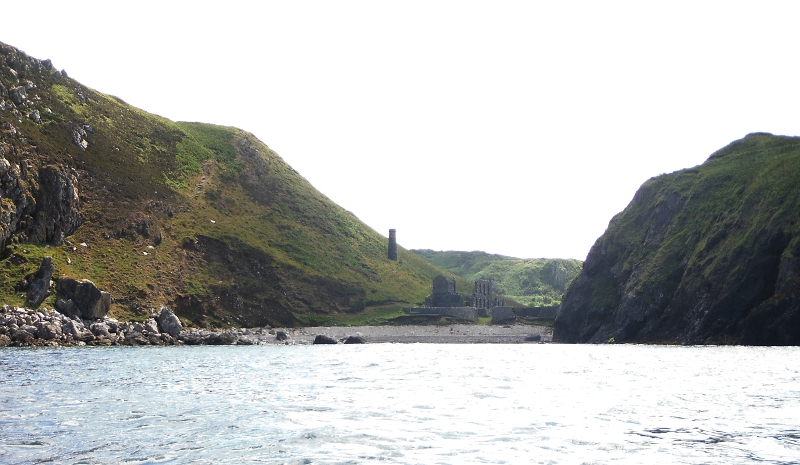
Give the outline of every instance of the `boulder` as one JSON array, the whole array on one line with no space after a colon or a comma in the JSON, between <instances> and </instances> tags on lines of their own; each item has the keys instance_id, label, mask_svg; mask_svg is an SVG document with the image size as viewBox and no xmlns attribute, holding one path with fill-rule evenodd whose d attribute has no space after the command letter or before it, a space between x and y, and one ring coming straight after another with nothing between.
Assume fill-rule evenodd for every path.
<instances>
[{"instance_id":1,"label":"boulder","mask_svg":"<svg viewBox=\"0 0 800 465\"><path fill-rule=\"evenodd\" d=\"M228 331L224 331L219 333L212 333L206 338L205 343L211 345L231 345L236 343L238 339L236 335Z\"/></svg>"},{"instance_id":2,"label":"boulder","mask_svg":"<svg viewBox=\"0 0 800 465\"><path fill-rule=\"evenodd\" d=\"M104 337L110 337L109 327L103 322L97 322L99 323L94 323L90 326L90 330L94 336L99 337L103 336Z\"/></svg>"},{"instance_id":3,"label":"boulder","mask_svg":"<svg viewBox=\"0 0 800 465\"><path fill-rule=\"evenodd\" d=\"M20 86L13 88L9 89L8 92L9 97L15 105L21 105L27 98L26 90L24 86Z\"/></svg>"},{"instance_id":4,"label":"boulder","mask_svg":"<svg viewBox=\"0 0 800 465\"><path fill-rule=\"evenodd\" d=\"M37 330L36 336L41 339L47 340L51 340L62 337L62 328L60 324L41 321L36 324Z\"/></svg>"},{"instance_id":5,"label":"boulder","mask_svg":"<svg viewBox=\"0 0 800 465\"><path fill-rule=\"evenodd\" d=\"M95 336L86 328L80 320L68 320L62 327L63 333L72 337L76 340L80 341L87 342L94 340Z\"/></svg>"},{"instance_id":6,"label":"boulder","mask_svg":"<svg viewBox=\"0 0 800 465\"><path fill-rule=\"evenodd\" d=\"M173 337L177 337L180 333L182 329L182 325L178 317L166 306L162 306L160 313L156 316L156 320L162 333L166 333Z\"/></svg>"},{"instance_id":7,"label":"boulder","mask_svg":"<svg viewBox=\"0 0 800 465\"><path fill-rule=\"evenodd\" d=\"M276 340L281 341L285 341L289 339L289 336L283 331L277 331L276 334Z\"/></svg>"},{"instance_id":8,"label":"boulder","mask_svg":"<svg viewBox=\"0 0 800 465\"><path fill-rule=\"evenodd\" d=\"M33 336L36 337L36 336L38 332L38 328L32 325L33 324L28 324L26 323L19 328L29 333Z\"/></svg>"},{"instance_id":9,"label":"boulder","mask_svg":"<svg viewBox=\"0 0 800 465\"><path fill-rule=\"evenodd\" d=\"M28 114L28 118L37 123L41 122L41 114L39 110L35 110Z\"/></svg>"},{"instance_id":10,"label":"boulder","mask_svg":"<svg viewBox=\"0 0 800 465\"><path fill-rule=\"evenodd\" d=\"M81 335L85 329L83 325L80 321L74 320L70 320L62 325L62 329L63 333L70 336L77 337Z\"/></svg>"},{"instance_id":11,"label":"boulder","mask_svg":"<svg viewBox=\"0 0 800 465\"><path fill-rule=\"evenodd\" d=\"M526 336L524 339L524 341L529 342L537 342L541 340L541 335L537 334L533 334Z\"/></svg>"},{"instance_id":12,"label":"boulder","mask_svg":"<svg viewBox=\"0 0 800 465\"><path fill-rule=\"evenodd\" d=\"M120 329L120 325L118 321L114 319L108 318L106 318L103 322L106 324L110 333L118 333Z\"/></svg>"},{"instance_id":13,"label":"boulder","mask_svg":"<svg viewBox=\"0 0 800 465\"><path fill-rule=\"evenodd\" d=\"M201 335L194 333L185 333L180 335L180 340L187 345L201 345L204 343L204 339Z\"/></svg>"},{"instance_id":14,"label":"boulder","mask_svg":"<svg viewBox=\"0 0 800 465\"><path fill-rule=\"evenodd\" d=\"M347 337L347 338L344 342L344 344L364 344L367 342L365 338L361 336L353 335L352 335Z\"/></svg>"},{"instance_id":15,"label":"boulder","mask_svg":"<svg viewBox=\"0 0 800 465\"><path fill-rule=\"evenodd\" d=\"M312 344L337 344L338 342L334 339L328 336L324 335L317 335L314 340Z\"/></svg>"},{"instance_id":16,"label":"boulder","mask_svg":"<svg viewBox=\"0 0 800 465\"><path fill-rule=\"evenodd\" d=\"M73 301L70 299L58 299L55 304L56 309L62 314L70 318L80 316L80 311Z\"/></svg>"},{"instance_id":17,"label":"boulder","mask_svg":"<svg viewBox=\"0 0 800 465\"><path fill-rule=\"evenodd\" d=\"M13 331L11 335L11 340L19 344L29 344L34 340L35 336L31 333L25 330L20 328Z\"/></svg>"},{"instance_id":18,"label":"boulder","mask_svg":"<svg viewBox=\"0 0 800 465\"><path fill-rule=\"evenodd\" d=\"M3 334L1 335L0 336L0 347L5 347L11 344L11 340L7 335Z\"/></svg>"},{"instance_id":19,"label":"boulder","mask_svg":"<svg viewBox=\"0 0 800 465\"><path fill-rule=\"evenodd\" d=\"M70 278L62 278L58 284L58 292L68 299L72 300L80 311L81 318L86 319L101 319L105 317L110 309L111 301L111 297L109 293L98 289L91 281L85 279L80 281Z\"/></svg>"},{"instance_id":20,"label":"boulder","mask_svg":"<svg viewBox=\"0 0 800 465\"><path fill-rule=\"evenodd\" d=\"M160 332L157 321L153 318L149 318L151 319L146 320L144 324L144 330L145 330L152 334L160 334L161 330Z\"/></svg>"},{"instance_id":21,"label":"boulder","mask_svg":"<svg viewBox=\"0 0 800 465\"><path fill-rule=\"evenodd\" d=\"M52 258L48 256L43 258L42 263L37 271L26 280L28 284L28 289L27 296L29 304L33 307L40 305L49 294L49 290L53 273L55 268L52 262Z\"/></svg>"},{"instance_id":22,"label":"boulder","mask_svg":"<svg viewBox=\"0 0 800 465\"><path fill-rule=\"evenodd\" d=\"M120 325L120 329L127 337L131 337L136 334L140 334L144 330L144 326L140 323L136 322L130 322Z\"/></svg>"}]
</instances>

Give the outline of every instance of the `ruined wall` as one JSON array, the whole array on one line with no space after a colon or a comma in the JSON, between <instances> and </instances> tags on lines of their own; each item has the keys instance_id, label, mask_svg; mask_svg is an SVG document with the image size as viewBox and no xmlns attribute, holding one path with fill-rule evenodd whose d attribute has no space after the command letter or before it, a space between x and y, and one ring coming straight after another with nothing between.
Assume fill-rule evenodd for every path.
<instances>
[{"instance_id":1,"label":"ruined wall","mask_svg":"<svg viewBox=\"0 0 800 465\"><path fill-rule=\"evenodd\" d=\"M411 315L421 315L444 316L469 320L477 320L478 316L478 309L470 307L442 307L438 308L418 307L416 308L403 308L404 312Z\"/></svg>"},{"instance_id":2,"label":"ruined wall","mask_svg":"<svg viewBox=\"0 0 800 465\"><path fill-rule=\"evenodd\" d=\"M527 308L517 308L516 311L517 316L522 317L534 318L547 319L555 319L556 314L559 307L555 305L553 306L546 306Z\"/></svg>"},{"instance_id":3,"label":"ruined wall","mask_svg":"<svg viewBox=\"0 0 800 465\"><path fill-rule=\"evenodd\" d=\"M495 302L493 300L493 296L492 281L480 279L475 281L475 285L471 303L475 308L489 309L495 306Z\"/></svg>"},{"instance_id":4,"label":"ruined wall","mask_svg":"<svg viewBox=\"0 0 800 465\"><path fill-rule=\"evenodd\" d=\"M427 297L425 303L426 307L462 307L464 304L462 296L456 292L456 286L455 277L450 280L441 275L434 277L432 294Z\"/></svg>"},{"instance_id":5,"label":"ruined wall","mask_svg":"<svg viewBox=\"0 0 800 465\"><path fill-rule=\"evenodd\" d=\"M516 317L515 309L511 307L496 307L491 310L492 323L497 323L508 322L515 321Z\"/></svg>"},{"instance_id":6,"label":"ruined wall","mask_svg":"<svg viewBox=\"0 0 800 465\"><path fill-rule=\"evenodd\" d=\"M518 316L519 317L545 319L554 319L558 308L558 306L524 307L509 307L499 306L491 309L492 323L499 323L514 322Z\"/></svg>"}]
</instances>

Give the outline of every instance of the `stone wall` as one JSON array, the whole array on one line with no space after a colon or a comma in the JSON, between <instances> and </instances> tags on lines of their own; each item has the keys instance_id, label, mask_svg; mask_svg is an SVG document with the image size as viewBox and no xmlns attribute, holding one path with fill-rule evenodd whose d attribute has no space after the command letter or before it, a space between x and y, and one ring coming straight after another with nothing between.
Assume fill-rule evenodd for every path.
<instances>
[{"instance_id":1,"label":"stone wall","mask_svg":"<svg viewBox=\"0 0 800 465\"><path fill-rule=\"evenodd\" d=\"M441 275L437 275L433 280L433 286L432 293L426 299L425 303L426 307L462 307L464 303L462 296L456 292L456 282L454 277L450 280Z\"/></svg>"},{"instance_id":2,"label":"stone wall","mask_svg":"<svg viewBox=\"0 0 800 465\"><path fill-rule=\"evenodd\" d=\"M477 320L478 316L478 309L470 307L441 307L437 308L421 307L417 307L415 308L406 308L402 309L408 314L413 315L421 315L444 316L469 320Z\"/></svg>"},{"instance_id":3,"label":"stone wall","mask_svg":"<svg viewBox=\"0 0 800 465\"><path fill-rule=\"evenodd\" d=\"M486 309L490 309L494 306L493 297L493 285L492 280L479 279L475 281L475 285L471 303L474 307Z\"/></svg>"},{"instance_id":4,"label":"stone wall","mask_svg":"<svg viewBox=\"0 0 800 465\"><path fill-rule=\"evenodd\" d=\"M491 310L492 323L513 322L516 318L515 308L509 307L496 307Z\"/></svg>"},{"instance_id":5,"label":"stone wall","mask_svg":"<svg viewBox=\"0 0 800 465\"><path fill-rule=\"evenodd\" d=\"M536 318L543 319L555 319L556 313L558 309L558 306L542 306L540 307L534 307L516 308L516 315L520 317Z\"/></svg>"},{"instance_id":6,"label":"stone wall","mask_svg":"<svg viewBox=\"0 0 800 465\"><path fill-rule=\"evenodd\" d=\"M498 306L491 309L492 323L502 323L515 321L517 317L544 319L554 319L558 308L558 306L524 307L502 307Z\"/></svg>"}]
</instances>

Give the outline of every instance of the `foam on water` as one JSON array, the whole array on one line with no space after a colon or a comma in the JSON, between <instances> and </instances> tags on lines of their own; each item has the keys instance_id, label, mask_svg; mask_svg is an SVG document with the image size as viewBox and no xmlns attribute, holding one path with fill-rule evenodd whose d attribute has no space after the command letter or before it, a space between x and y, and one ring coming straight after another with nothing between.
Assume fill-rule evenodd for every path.
<instances>
[{"instance_id":1,"label":"foam on water","mask_svg":"<svg viewBox=\"0 0 800 465\"><path fill-rule=\"evenodd\" d=\"M12 464L51 461L58 463L290 463L338 464L379 462L398 463L796 463L800 457L800 349L784 348L618 346L373 344L326 346L257 346L0 349L0 462Z\"/></svg>"}]
</instances>

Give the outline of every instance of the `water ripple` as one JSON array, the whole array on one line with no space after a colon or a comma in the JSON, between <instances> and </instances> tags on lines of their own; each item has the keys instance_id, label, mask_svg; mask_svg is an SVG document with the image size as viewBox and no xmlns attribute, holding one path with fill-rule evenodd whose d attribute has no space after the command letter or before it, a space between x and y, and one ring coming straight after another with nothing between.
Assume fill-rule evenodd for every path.
<instances>
[{"instance_id":1,"label":"water ripple","mask_svg":"<svg viewBox=\"0 0 800 465\"><path fill-rule=\"evenodd\" d=\"M800 373L795 366L800 350L791 348L515 345L472 346L415 344L375 344L355 350L323 351L313 346L0 349L0 463L195 463L199 464L280 463L341 464L383 462L394 463L743 463L774 464L795 463L800 455L800 434L796 419L800 417Z\"/></svg>"}]
</instances>

